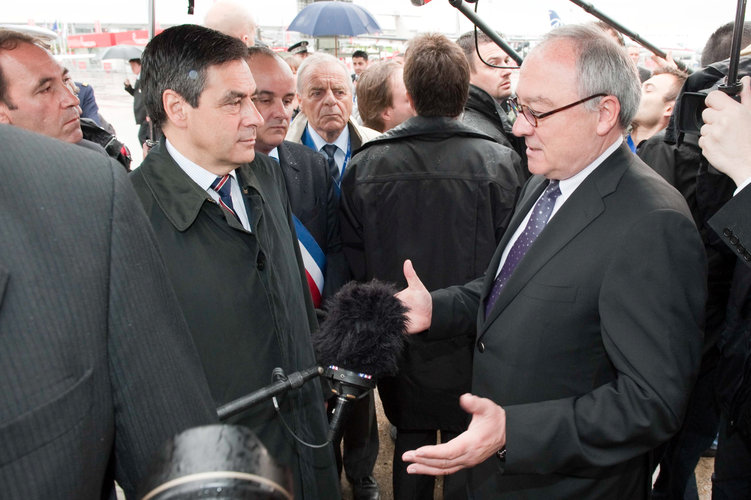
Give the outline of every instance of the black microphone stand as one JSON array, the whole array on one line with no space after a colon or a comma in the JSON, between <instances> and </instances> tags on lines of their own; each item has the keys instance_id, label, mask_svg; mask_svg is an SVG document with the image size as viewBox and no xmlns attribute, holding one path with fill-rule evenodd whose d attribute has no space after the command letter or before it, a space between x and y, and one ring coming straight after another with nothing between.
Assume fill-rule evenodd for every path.
<instances>
[{"instance_id":1,"label":"black microphone stand","mask_svg":"<svg viewBox=\"0 0 751 500\"><path fill-rule=\"evenodd\" d=\"M307 381L317 377L323 375L324 371L322 367L318 366L314 366L307 369L293 373L286 377L280 368L276 368L273 372L273 375L277 381L267 386L257 390L247 395L220 406L217 410L218 418L223 421L246 410L255 405L271 398L282 394L292 389L299 388Z\"/></svg>"}]
</instances>

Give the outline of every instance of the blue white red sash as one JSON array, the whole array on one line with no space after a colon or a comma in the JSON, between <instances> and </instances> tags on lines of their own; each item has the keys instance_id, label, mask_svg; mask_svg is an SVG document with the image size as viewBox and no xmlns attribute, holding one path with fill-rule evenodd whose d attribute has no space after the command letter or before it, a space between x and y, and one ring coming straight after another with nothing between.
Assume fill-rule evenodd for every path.
<instances>
[{"instance_id":1,"label":"blue white red sash","mask_svg":"<svg viewBox=\"0 0 751 500\"><path fill-rule=\"evenodd\" d=\"M326 256L310 233L294 214L293 219L300 249L306 273L306 277L315 308L320 307L324 283L324 276L326 265Z\"/></svg>"}]
</instances>

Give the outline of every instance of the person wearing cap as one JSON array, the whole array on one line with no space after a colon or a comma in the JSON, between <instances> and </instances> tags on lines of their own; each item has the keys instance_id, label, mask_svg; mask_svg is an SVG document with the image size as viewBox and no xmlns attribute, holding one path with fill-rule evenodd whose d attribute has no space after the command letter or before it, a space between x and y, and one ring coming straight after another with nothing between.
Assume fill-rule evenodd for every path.
<instances>
[{"instance_id":1,"label":"person wearing cap","mask_svg":"<svg viewBox=\"0 0 751 500\"><path fill-rule=\"evenodd\" d=\"M307 40L302 40L292 45L288 48L288 52L302 59L304 59L310 55L308 51L308 47L309 43Z\"/></svg>"}]
</instances>

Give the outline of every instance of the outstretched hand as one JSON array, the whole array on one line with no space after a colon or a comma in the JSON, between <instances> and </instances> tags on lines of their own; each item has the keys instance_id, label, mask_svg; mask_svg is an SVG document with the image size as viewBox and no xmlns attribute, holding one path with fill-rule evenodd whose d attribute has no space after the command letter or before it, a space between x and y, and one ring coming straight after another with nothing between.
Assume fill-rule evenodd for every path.
<instances>
[{"instance_id":1,"label":"outstretched hand","mask_svg":"<svg viewBox=\"0 0 751 500\"><path fill-rule=\"evenodd\" d=\"M478 397L468 393L461 396L460 405L464 410L473 415L468 430L447 443L422 447L416 450L404 452L402 459L406 462L413 462L407 468L407 472L411 474L438 475L452 474L459 470L477 465L493 455L506 444L506 417L505 410L489 399Z\"/></svg>"},{"instance_id":2,"label":"outstretched hand","mask_svg":"<svg viewBox=\"0 0 751 500\"><path fill-rule=\"evenodd\" d=\"M740 95L741 103L737 102L722 91L712 91L705 100L707 107L701 114L705 124L701 129L701 136L699 140L699 145L708 161L716 168L731 177L737 186L742 184L751 177L751 90L749 86L751 81L747 75L741 80L743 87Z\"/></svg>"},{"instance_id":3,"label":"outstretched hand","mask_svg":"<svg viewBox=\"0 0 751 500\"><path fill-rule=\"evenodd\" d=\"M408 286L408 287L397 293L396 296L408 310L407 315L407 333L412 334L419 333L426 330L430 327L432 319L432 299L427 289L423 284L416 273L410 260L405 260L403 270Z\"/></svg>"}]
</instances>

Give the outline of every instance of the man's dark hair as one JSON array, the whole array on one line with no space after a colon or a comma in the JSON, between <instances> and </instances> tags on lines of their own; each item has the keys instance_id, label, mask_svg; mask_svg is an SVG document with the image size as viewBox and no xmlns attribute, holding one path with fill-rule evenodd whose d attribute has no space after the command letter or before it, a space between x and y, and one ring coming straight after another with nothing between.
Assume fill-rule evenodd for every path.
<instances>
[{"instance_id":1,"label":"man's dark hair","mask_svg":"<svg viewBox=\"0 0 751 500\"><path fill-rule=\"evenodd\" d=\"M356 58L356 57L364 59L366 62L368 59L368 53L362 50L357 50L353 52L352 57L352 58Z\"/></svg>"},{"instance_id":2,"label":"man's dark hair","mask_svg":"<svg viewBox=\"0 0 751 500\"><path fill-rule=\"evenodd\" d=\"M219 65L238 60L243 60L247 52L246 46L238 39L202 26L187 24L169 28L153 38L146 47L142 55L142 66L141 79L146 107L150 118L156 126L160 126L168 119L161 99L165 90L171 89L182 97L194 108L198 106L199 98L205 88L207 69L211 66Z\"/></svg>"},{"instance_id":3,"label":"man's dark hair","mask_svg":"<svg viewBox=\"0 0 751 500\"><path fill-rule=\"evenodd\" d=\"M394 72L400 69L402 65L395 61L377 62L363 72L358 81L356 92L358 109L364 126L384 133L385 123L380 115L383 110L393 105L393 94L390 80Z\"/></svg>"},{"instance_id":4,"label":"man's dark hair","mask_svg":"<svg viewBox=\"0 0 751 500\"><path fill-rule=\"evenodd\" d=\"M707 66L713 63L724 60L729 58L731 54L732 40L734 25L733 21L719 27L708 39L702 52L701 61L701 66ZM741 43L741 49L751 44L751 22L745 22L743 28Z\"/></svg>"},{"instance_id":5,"label":"man's dark hair","mask_svg":"<svg viewBox=\"0 0 751 500\"><path fill-rule=\"evenodd\" d=\"M663 98L664 102L674 101L676 100L686 80L688 75L684 72L676 68L669 66L662 66L653 71L652 77L662 74L669 74L675 77L675 80L668 93Z\"/></svg>"},{"instance_id":6,"label":"man's dark hair","mask_svg":"<svg viewBox=\"0 0 751 500\"><path fill-rule=\"evenodd\" d=\"M476 52L475 39L475 31L472 30L463 34L456 40L456 44L462 49L469 64L471 72L476 72L475 59ZM488 35L478 30L477 33L477 46L489 43L495 43ZM503 35L499 32L499 36L503 37Z\"/></svg>"},{"instance_id":7,"label":"man's dark hair","mask_svg":"<svg viewBox=\"0 0 751 500\"><path fill-rule=\"evenodd\" d=\"M39 40L27 34L7 29L0 29L0 52L15 50L20 44L25 43L36 45L44 49L44 47ZM4 103L10 110L18 109L9 99L7 94L8 88L8 82L3 71L2 66L0 66L0 102Z\"/></svg>"},{"instance_id":8,"label":"man's dark hair","mask_svg":"<svg viewBox=\"0 0 751 500\"><path fill-rule=\"evenodd\" d=\"M410 42L405 56L404 73L405 86L412 99L417 114L426 117L457 117L462 113L468 96L470 74L468 61L463 52L458 46L443 35L434 33L428 33L416 37Z\"/></svg>"},{"instance_id":9,"label":"man's dark hair","mask_svg":"<svg viewBox=\"0 0 751 500\"><path fill-rule=\"evenodd\" d=\"M127 61L130 63L134 63L141 64L141 58L132 58Z\"/></svg>"}]
</instances>

